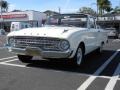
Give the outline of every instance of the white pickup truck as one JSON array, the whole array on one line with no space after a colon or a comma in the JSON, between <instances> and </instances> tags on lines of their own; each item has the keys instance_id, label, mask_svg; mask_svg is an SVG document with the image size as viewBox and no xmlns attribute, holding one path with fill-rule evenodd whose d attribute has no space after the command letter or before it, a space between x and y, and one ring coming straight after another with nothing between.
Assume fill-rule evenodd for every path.
<instances>
[{"instance_id":1,"label":"white pickup truck","mask_svg":"<svg viewBox=\"0 0 120 90\"><path fill-rule=\"evenodd\" d=\"M27 63L31 60L33 56L41 56L42 58L53 59L62 59L66 58L69 60L73 60L74 63L76 63L76 65L80 65L82 60L84 59L83 57L87 54L95 50L96 50L99 52L101 52L104 44L107 42L107 33L102 29L98 29L96 26L95 18L89 15L83 14L62 14L58 15L50 16L47 21L44 27L36 28L29 28L18 31L14 31L8 34L7 37L7 43L9 51L17 54L20 61Z\"/></svg>"}]
</instances>

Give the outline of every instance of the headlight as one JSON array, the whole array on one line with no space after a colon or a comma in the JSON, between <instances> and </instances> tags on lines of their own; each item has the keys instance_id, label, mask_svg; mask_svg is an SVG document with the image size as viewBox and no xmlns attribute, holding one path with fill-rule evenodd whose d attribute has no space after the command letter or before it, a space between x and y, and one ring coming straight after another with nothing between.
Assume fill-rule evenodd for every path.
<instances>
[{"instance_id":1,"label":"headlight","mask_svg":"<svg viewBox=\"0 0 120 90\"><path fill-rule=\"evenodd\" d=\"M11 46L15 46L15 39L13 38L9 38L8 44Z\"/></svg>"},{"instance_id":2,"label":"headlight","mask_svg":"<svg viewBox=\"0 0 120 90\"><path fill-rule=\"evenodd\" d=\"M68 41L66 40L64 40L60 42L59 47L61 51L65 51L69 49L70 47L70 45Z\"/></svg>"}]
</instances>

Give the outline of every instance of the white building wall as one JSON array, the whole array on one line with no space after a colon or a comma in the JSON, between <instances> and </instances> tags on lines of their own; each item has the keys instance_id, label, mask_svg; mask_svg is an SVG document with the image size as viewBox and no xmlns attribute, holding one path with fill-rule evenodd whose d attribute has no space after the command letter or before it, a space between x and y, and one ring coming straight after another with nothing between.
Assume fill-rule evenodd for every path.
<instances>
[{"instance_id":1,"label":"white building wall","mask_svg":"<svg viewBox=\"0 0 120 90\"><path fill-rule=\"evenodd\" d=\"M34 14L34 12L32 11L28 11L24 12L28 15L28 20L30 21L34 20L34 16L33 18Z\"/></svg>"},{"instance_id":2,"label":"white building wall","mask_svg":"<svg viewBox=\"0 0 120 90\"><path fill-rule=\"evenodd\" d=\"M37 11L33 12L33 20L38 22L35 22L35 24L37 24L39 26L43 25L42 24L42 20L46 20L47 17L46 14L45 14Z\"/></svg>"},{"instance_id":3,"label":"white building wall","mask_svg":"<svg viewBox=\"0 0 120 90\"><path fill-rule=\"evenodd\" d=\"M115 20L120 20L120 16L115 16Z\"/></svg>"},{"instance_id":4,"label":"white building wall","mask_svg":"<svg viewBox=\"0 0 120 90\"><path fill-rule=\"evenodd\" d=\"M47 15L46 17L46 14L39 12L35 11L34 13L33 11L33 19L36 20L40 21L44 19L46 19Z\"/></svg>"}]
</instances>

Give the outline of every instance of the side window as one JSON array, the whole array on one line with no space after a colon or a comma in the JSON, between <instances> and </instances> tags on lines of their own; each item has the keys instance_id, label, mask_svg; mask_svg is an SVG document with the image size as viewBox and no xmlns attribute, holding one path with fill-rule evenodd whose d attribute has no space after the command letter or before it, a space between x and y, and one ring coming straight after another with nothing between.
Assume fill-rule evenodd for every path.
<instances>
[{"instance_id":1,"label":"side window","mask_svg":"<svg viewBox=\"0 0 120 90\"><path fill-rule=\"evenodd\" d=\"M96 28L95 25L95 19L94 18L90 18L90 23L89 21L90 27L91 28Z\"/></svg>"},{"instance_id":2,"label":"side window","mask_svg":"<svg viewBox=\"0 0 120 90\"><path fill-rule=\"evenodd\" d=\"M28 25L25 25L25 28L28 28Z\"/></svg>"}]
</instances>

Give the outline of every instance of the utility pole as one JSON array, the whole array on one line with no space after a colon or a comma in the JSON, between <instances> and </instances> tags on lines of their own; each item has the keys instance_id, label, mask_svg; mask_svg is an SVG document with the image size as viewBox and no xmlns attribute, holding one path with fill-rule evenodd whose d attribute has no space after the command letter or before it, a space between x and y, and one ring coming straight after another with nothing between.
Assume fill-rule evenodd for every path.
<instances>
[{"instance_id":1,"label":"utility pole","mask_svg":"<svg viewBox=\"0 0 120 90\"><path fill-rule=\"evenodd\" d=\"M1 30L2 28L2 23L3 19L2 14L2 0L0 0L1 4L0 2L1 6L0 4L1 16L0 20L1 22Z\"/></svg>"},{"instance_id":2,"label":"utility pole","mask_svg":"<svg viewBox=\"0 0 120 90\"><path fill-rule=\"evenodd\" d=\"M61 14L61 9L62 8L58 7L59 14Z\"/></svg>"},{"instance_id":3,"label":"utility pole","mask_svg":"<svg viewBox=\"0 0 120 90\"><path fill-rule=\"evenodd\" d=\"M99 14L98 10L99 12L98 8L99 10L98 4L97 2L97 22L98 20Z\"/></svg>"}]
</instances>

